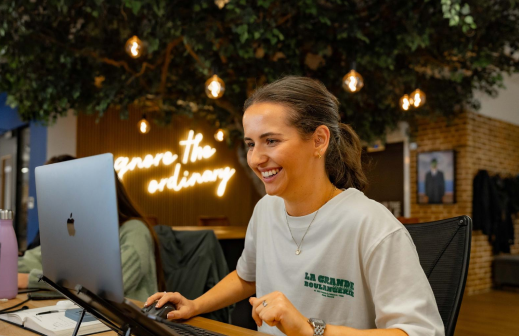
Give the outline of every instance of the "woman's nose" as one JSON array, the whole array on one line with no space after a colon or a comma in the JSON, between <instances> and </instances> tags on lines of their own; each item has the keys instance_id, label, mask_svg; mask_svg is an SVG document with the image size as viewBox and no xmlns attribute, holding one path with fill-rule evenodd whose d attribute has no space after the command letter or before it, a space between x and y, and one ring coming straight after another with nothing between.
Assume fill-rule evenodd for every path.
<instances>
[{"instance_id":1,"label":"woman's nose","mask_svg":"<svg viewBox=\"0 0 519 336\"><path fill-rule=\"evenodd\" d=\"M249 153L248 162L249 160L249 165L251 168L255 168L263 164L267 161L268 161L268 156L263 153L258 149L255 146Z\"/></svg>"}]
</instances>

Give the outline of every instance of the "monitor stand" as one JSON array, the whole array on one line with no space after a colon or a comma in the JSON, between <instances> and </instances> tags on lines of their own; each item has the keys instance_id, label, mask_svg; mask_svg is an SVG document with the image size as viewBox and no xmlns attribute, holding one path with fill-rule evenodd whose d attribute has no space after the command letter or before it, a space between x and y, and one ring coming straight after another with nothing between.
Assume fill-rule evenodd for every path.
<instances>
[{"instance_id":1,"label":"monitor stand","mask_svg":"<svg viewBox=\"0 0 519 336\"><path fill-rule=\"evenodd\" d=\"M72 335L70 336L77 336L77 334L79 330L80 326L85 315L86 311L87 310L83 309L81 310L81 314L78 320Z\"/></svg>"},{"instance_id":2,"label":"monitor stand","mask_svg":"<svg viewBox=\"0 0 519 336\"><path fill-rule=\"evenodd\" d=\"M127 299L120 303L107 300L91 292L86 288L80 285L76 286L74 291L68 289L54 282L42 275L39 280L44 282L83 309L82 316L78 321L74 335L78 332L84 313L89 313L107 326L121 336L129 336L131 334L137 336L154 336L158 335L179 336L175 331L162 324L150 319L141 312L139 307Z\"/></svg>"}]
</instances>

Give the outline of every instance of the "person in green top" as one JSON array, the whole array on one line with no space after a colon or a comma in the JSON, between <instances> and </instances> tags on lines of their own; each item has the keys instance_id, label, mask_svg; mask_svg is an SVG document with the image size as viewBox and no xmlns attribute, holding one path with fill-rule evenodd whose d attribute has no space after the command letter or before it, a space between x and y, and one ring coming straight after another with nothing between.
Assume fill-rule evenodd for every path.
<instances>
[{"instance_id":1,"label":"person in green top","mask_svg":"<svg viewBox=\"0 0 519 336\"><path fill-rule=\"evenodd\" d=\"M124 187L116 175L116 185L120 233L120 241L123 281L124 293L127 298L143 301L153 293L164 290L165 284L159 249L159 241L155 232L131 200ZM47 286L38 282L38 276L42 274L41 247L40 245L25 252L24 256L20 257L18 261L18 288L42 288ZM74 159L74 157L63 155L51 158L46 164L50 164Z\"/></svg>"}]
</instances>

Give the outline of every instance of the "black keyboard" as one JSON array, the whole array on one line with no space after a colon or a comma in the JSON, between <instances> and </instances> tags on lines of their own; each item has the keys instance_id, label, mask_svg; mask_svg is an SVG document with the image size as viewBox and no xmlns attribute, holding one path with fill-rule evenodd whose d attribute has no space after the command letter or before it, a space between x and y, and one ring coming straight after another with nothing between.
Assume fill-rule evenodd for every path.
<instances>
[{"instance_id":1,"label":"black keyboard","mask_svg":"<svg viewBox=\"0 0 519 336\"><path fill-rule=\"evenodd\" d=\"M168 324L168 326L181 336L224 336L226 335L200 328L185 324L180 325L182 326Z\"/></svg>"}]
</instances>

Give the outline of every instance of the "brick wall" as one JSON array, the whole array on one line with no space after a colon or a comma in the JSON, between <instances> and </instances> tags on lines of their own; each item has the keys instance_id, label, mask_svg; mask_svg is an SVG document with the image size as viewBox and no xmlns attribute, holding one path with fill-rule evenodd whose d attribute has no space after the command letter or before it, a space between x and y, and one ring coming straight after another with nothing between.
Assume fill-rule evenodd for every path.
<instances>
[{"instance_id":1,"label":"brick wall","mask_svg":"<svg viewBox=\"0 0 519 336\"><path fill-rule=\"evenodd\" d=\"M500 121L467 111L454 120L449 122L443 119L432 121L428 119L420 119L416 126L416 137L417 149L411 152L411 217L419 218L422 222L431 221L463 215L472 215L472 187L473 179L477 172L482 169L488 170L490 174L515 175L519 173L519 126ZM431 205L417 204L416 196L417 190L417 153L423 152L454 149L456 153L456 203L451 205ZM474 231L472 240L471 259L466 289L467 294L478 293L488 291L492 286L492 250L487 237L479 231ZM512 254L519 254L519 239L512 248ZM516 237L519 237L519 219L515 218Z\"/></svg>"}]
</instances>

